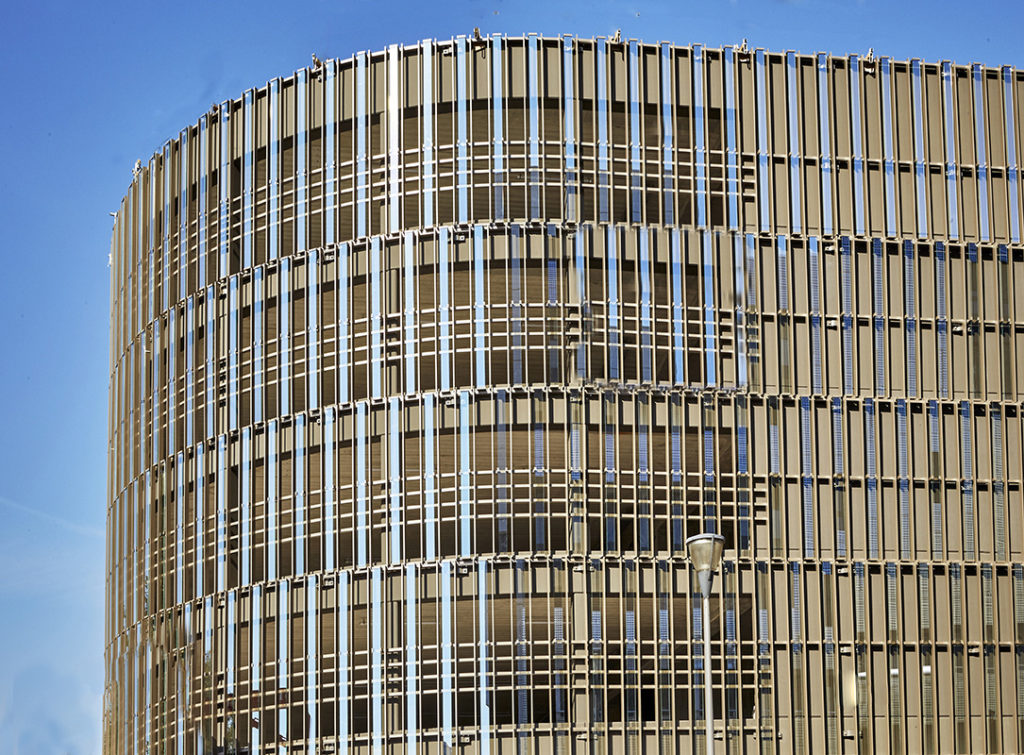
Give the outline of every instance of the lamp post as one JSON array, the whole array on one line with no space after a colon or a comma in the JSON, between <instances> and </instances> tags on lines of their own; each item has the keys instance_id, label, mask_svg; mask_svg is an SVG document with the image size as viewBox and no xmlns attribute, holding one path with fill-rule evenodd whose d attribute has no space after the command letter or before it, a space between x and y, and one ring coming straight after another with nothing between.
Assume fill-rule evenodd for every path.
<instances>
[{"instance_id":1,"label":"lamp post","mask_svg":"<svg viewBox=\"0 0 1024 755\"><path fill-rule=\"evenodd\" d=\"M704 665L704 679L705 687L704 694L706 751L707 755L713 755L713 706L711 672L710 607L710 599L714 573L720 566L725 540L722 535L711 533L702 533L687 538L685 544L689 560L697 572L699 584L703 600L702 611L703 623Z\"/></svg>"}]
</instances>

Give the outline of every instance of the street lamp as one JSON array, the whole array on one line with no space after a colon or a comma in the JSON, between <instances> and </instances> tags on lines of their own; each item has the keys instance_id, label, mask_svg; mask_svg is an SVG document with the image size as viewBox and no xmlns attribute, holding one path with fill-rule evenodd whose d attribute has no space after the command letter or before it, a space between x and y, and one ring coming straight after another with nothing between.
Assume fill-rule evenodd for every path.
<instances>
[{"instance_id":1,"label":"street lamp","mask_svg":"<svg viewBox=\"0 0 1024 755\"><path fill-rule=\"evenodd\" d=\"M700 533L686 539L685 544L689 560L697 572L699 585L703 599L702 612L703 619L704 667L705 690L704 695L706 743L706 755L713 755L713 712L711 671L710 600L714 572L719 568L726 538L721 535L712 533Z\"/></svg>"}]
</instances>

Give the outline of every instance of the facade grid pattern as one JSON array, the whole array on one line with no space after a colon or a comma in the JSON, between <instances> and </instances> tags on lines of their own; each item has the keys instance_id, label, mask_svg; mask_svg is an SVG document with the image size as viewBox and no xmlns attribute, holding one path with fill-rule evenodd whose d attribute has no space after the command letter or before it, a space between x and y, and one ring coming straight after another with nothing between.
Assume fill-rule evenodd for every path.
<instances>
[{"instance_id":1,"label":"facade grid pattern","mask_svg":"<svg viewBox=\"0 0 1024 755\"><path fill-rule=\"evenodd\" d=\"M107 753L521 753L688 752L705 745L704 710L710 704L727 752L1024 752L1024 251L1019 187L1024 75L1012 69L622 41L498 36L423 42L327 62L215 106L139 168L116 218L112 239L110 428L104 746ZM712 604L713 664L703 668L701 594L685 560L684 538L706 529L726 535L727 552ZM711 673L715 697L703 699L704 674Z\"/></svg>"}]
</instances>

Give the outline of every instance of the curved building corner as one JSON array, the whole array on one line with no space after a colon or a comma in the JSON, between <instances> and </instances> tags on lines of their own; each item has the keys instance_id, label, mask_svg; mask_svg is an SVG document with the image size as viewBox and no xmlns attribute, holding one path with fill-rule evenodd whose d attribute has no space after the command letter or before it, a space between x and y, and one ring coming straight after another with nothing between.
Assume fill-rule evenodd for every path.
<instances>
[{"instance_id":1,"label":"curved building corner","mask_svg":"<svg viewBox=\"0 0 1024 755\"><path fill-rule=\"evenodd\" d=\"M1018 156L1024 149L1024 77L1014 69L565 37L493 37L394 46L305 69L214 107L140 166L118 212L112 238L110 432L104 741L105 753L684 753L706 746L705 705L713 706L716 752L1018 752L1024 750L1024 254ZM712 668L704 668L700 591L685 558L684 539L706 529L726 536L726 556L711 599Z\"/></svg>"}]
</instances>

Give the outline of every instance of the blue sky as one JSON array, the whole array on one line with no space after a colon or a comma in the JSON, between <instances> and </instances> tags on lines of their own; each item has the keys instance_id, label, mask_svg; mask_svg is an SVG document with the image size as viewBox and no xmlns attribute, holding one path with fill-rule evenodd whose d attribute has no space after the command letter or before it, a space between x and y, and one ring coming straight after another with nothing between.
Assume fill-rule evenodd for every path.
<instances>
[{"instance_id":1,"label":"blue sky","mask_svg":"<svg viewBox=\"0 0 1024 755\"><path fill-rule=\"evenodd\" d=\"M749 40L750 46L843 54L873 49L878 55L1024 66L1024 47L1018 41L1024 10L1019 3L974 3L866 1L661 2L451 0L447 2L267 2L79 3L41 1L5 4L0 62L4 91L0 129L0 288L0 676L0 750L36 755L99 752L102 687L104 522L106 490L109 218L130 182L131 168L215 103L309 63L311 55L343 58L358 50L473 32L609 35L620 29L625 37L715 46Z\"/></svg>"}]
</instances>

